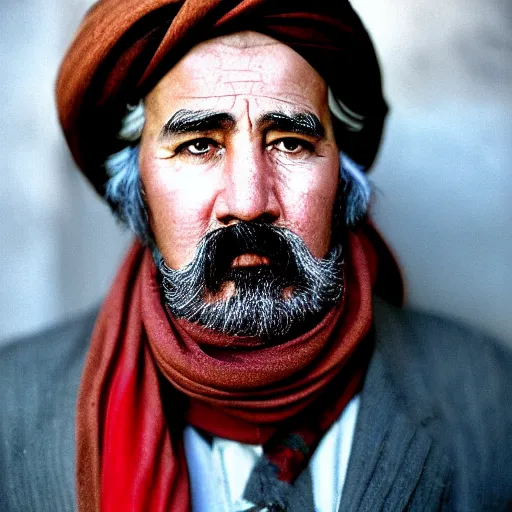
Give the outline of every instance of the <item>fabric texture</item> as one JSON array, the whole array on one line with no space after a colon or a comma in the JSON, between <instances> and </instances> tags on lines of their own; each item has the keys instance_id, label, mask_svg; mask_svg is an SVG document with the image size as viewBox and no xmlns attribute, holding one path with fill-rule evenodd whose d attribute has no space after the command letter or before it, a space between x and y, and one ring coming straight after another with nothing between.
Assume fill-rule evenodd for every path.
<instances>
[{"instance_id":1,"label":"fabric texture","mask_svg":"<svg viewBox=\"0 0 512 512\"><path fill-rule=\"evenodd\" d=\"M149 250L136 243L124 263L98 318L81 385L77 409L77 482L79 510L138 510L150 511L189 510L188 478L180 430L185 421L212 434L243 442L264 443L267 459L283 485L292 482L306 465L318 442L360 386L369 352L364 345L358 350L371 325L371 296L372 280L368 258L374 256L355 234L350 234L345 265L345 299L312 330L298 338L274 346L252 347L245 338L225 337L172 318L162 305L155 267ZM261 504L278 501L285 508L285 499L268 493L269 486L263 484ZM199 337L190 333L198 329L203 331ZM300 441L300 446L294 447L289 440Z\"/></svg>"},{"instance_id":2,"label":"fabric texture","mask_svg":"<svg viewBox=\"0 0 512 512\"><path fill-rule=\"evenodd\" d=\"M180 58L197 43L224 34L244 30L253 30L270 36L288 45L305 58L319 73L330 87L339 117L345 116L349 122L348 126L341 125L340 149L365 168L369 168L377 153L387 108L383 98L379 65L370 39L360 20L347 1L258 0L100 0L87 14L62 64L57 80L56 95L60 121L70 149L79 167L103 196L106 177L104 165L105 158L123 148L117 137L128 104L136 105Z\"/></svg>"},{"instance_id":3,"label":"fabric texture","mask_svg":"<svg viewBox=\"0 0 512 512\"><path fill-rule=\"evenodd\" d=\"M446 510L454 512L480 511L501 512L512 504L512 356L511 350L478 331L432 315L396 308L381 300L373 299L375 348L360 396L361 400L340 512L383 511L431 511ZM0 475L0 511L5 512L76 512L75 483L74 479L76 394L97 313L96 309L63 324L21 340L14 340L0 348ZM425 452L418 438L429 440L430 448ZM412 431L416 435L402 435Z\"/></svg>"}]
</instances>

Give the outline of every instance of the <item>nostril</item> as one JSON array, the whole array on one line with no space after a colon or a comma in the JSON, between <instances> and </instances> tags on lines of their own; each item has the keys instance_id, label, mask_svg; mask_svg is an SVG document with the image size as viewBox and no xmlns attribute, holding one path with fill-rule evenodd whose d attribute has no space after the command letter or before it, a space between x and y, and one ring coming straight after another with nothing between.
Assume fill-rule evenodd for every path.
<instances>
[{"instance_id":1,"label":"nostril","mask_svg":"<svg viewBox=\"0 0 512 512\"><path fill-rule=\"evenodd\" d=\"M274 214L269 212L265 212L256 218L255 221L256 222L267 224L271 224L278 220L278 216Z\"/></svg>"},{"instance_id":2,"label":"nostril","mask_svg":"<svg viewBox=\"0 0 512 512\"><path fill-rule=\"evenodd\" d=\"M267 212L262 214L250 220L250 221L265 224L271 224L277 221L278 217L277 215ZM238 217L234 215L226 215L217 220L226 226L229 226L241 221L247 221L247 219Z\"/></svg>"},{"instance_id":3,"label":"nostril","mask_svg":"<svg viewBox=\"0 0 512 512\"><path fill-rule=\"evenodd\" d=\"M220 222L226 226L230 226L240 221L241 220L232 215L226 215L218 219Z\"/></svg>"}]
</instances>

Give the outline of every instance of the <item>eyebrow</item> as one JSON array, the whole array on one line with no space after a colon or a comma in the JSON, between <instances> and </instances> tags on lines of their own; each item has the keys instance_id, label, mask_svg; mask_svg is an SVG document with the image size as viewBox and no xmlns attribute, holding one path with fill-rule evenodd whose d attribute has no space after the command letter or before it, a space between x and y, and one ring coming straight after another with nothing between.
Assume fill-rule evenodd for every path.
<instances>
[{"instance_id":1,"label":"eyebrow","mask_svg":"<svg viewBox=\"0 0 512 512\"><path fill-rule=\"evenodd\" d=\"M162 129L160 134L161 138L165 138L180 134L206 131L224 128L232 128L236 125L236 120L231 114L222 112L217 112L209 110L189 110L181 109L174 113L171 117L165 124Z\"/></svg>"},{"instance_id":2,"label":"eyebrow","mask_svg":"<svg viewBox=\"0 0 512 512\"><path fill-rule=\"evenodd\" d=\"M161 129L160 138L166 138L186 133L202 132L219 129L233 129L236 124L236 120L233 115L225 112L219 112L208 110L189 110L181 109L174 113ZM325 134L325 130L317 116L308 112L301 112L293 114L287 114L281 111L273 111L265 114L259 118L257 123L260 129L269 130L275 130L300 134L311 136L317 138L323 138Z\"/></svg>"},{"instance_id":3,"label":"eyebrow","mask_svg":"<svg viewBox=\"0 0 512 512\"><path fill-rule=\"evenodd\" d=\"M262 128L268 130L275 130L300 134L307 135L317 138L323 138L325 135L325 130L317 116L308 112L302 112L288 115L290 114L279 111L265 113L258 121L258 125Z\"/></svg>"}]
</instances>

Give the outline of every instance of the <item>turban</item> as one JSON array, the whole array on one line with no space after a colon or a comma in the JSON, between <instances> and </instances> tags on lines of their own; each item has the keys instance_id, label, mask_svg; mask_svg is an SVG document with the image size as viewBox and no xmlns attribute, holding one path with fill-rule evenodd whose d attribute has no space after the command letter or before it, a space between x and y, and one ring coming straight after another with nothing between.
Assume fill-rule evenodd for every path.
<instances>
[{"instance_id":1,"label":"turban","mask_svg":"<svg viewBox=\"0 0 512 512\"><path fill-rule=\"evenodd\" d=\"M289 46L308 61L330 87L329 102L340 148L366 170L371 166L378 150L387 109L382 93L380 70L371 40L357 15L347 0L100 0L86 15L62 63L57 79L56 96L60 121L74 160L101 195L108 177L104 167L105 159L128 144L116 138L128 105L136 105L191 48L200 42L225 34L247 30L263 33Z\"/></svg>"}]
</instances>

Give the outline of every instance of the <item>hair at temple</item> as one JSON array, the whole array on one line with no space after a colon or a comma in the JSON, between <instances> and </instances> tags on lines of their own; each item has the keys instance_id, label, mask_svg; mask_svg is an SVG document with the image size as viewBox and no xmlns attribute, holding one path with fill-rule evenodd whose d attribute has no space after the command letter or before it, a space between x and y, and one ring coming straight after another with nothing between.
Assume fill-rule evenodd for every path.
<instances>
[{"instance_id":1,"label":"hair at temple","mask_svg":"<svg viewBox=\"0 0 512 512\"><path fill-rule=\"evenodd\" d=\"M142 100L137 106L129 106L122 123L118 138L126 142L126 147L106 159L105 166L109 178L106 184L105 196L117 218L131 229L143 243L153 246L152 239L147 220L147 214L142 194L138 165L139 145L145 120L144 106ZM372 196L371 186L364 172L364 168L356 163L341 150L340 155L340 184L343 188L344 199L343 203L344 209L343 216L347 227L353 227L366 216Z\"/></svg>"}]
</instances>

